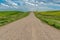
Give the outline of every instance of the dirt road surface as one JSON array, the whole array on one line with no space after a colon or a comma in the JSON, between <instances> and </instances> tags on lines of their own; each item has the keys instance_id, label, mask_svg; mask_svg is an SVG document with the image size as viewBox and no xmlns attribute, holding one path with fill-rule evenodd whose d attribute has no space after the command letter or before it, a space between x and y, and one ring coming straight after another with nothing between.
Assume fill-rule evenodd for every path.
<instances>
[{"instance_id":1,"label":"dirt road surface","mask_svg":"<svg viewBox=\"0 0 60 40\"><path fill-rule=\"evenodd\" d=\"M0 40L60 40L60 31L44 23L38 19L34 16L33 12L31 12L30 15L24 18L9 24L4 26L0 28Z\"/></svg>"}]
</instances>

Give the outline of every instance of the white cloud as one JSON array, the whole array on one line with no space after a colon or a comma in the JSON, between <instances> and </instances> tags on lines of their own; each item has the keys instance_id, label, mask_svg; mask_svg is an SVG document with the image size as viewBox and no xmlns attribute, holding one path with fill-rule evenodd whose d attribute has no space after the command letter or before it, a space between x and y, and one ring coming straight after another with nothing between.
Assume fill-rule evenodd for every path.
<instances>
[{"instance_id":1,"label":"white cloud","mask_svg":"<svg viewBox=\"0 0 60 40\"><path fill-rule=\"evenodd\" d=\"M1 3L1 6L9 7L9 6L3 3Z\"/></svg>"},{"instance_id":2,"label":"white cloud","mask_svg":"<svg viewBox=\"0 0 60 40\"><path fill-rule=\"evenodd\" d=\"M14 8L18 9L19 8L24 9L25 6L28 10L29 7L30 11L32 9L33 10L37 9L38 10L45 10L54 9L52 7L57 6L59 6L60 8L60 4L57 4L53 2L48 2L50 3L46 2L48 3L41 1L43 2L40 2L36 1L36 4L34 0L32 0L30 3L30 0L19 0L15 1L9 0L4 0L8 3L7 4L1 3L0 7L1 6L0 8L6 8L4 7L9 8ZM60 0L53 0L56 2L60 2ZM47 6L52 6L51 8ZM33 2L32 3L32 1L33 1ZM25 3L25 4L24 5L24 3ZM21 5L22 5L22 6L21 7Z\"/></svg>"},{"instance_id":3,"label":"white cloud","mask_svg":"<svg viewBox=\"0 0 60 40\"><path fill-rule=\"evenodd\" d=\"M34 6L35 6L37 5L29 2L24 2L27 4Z\"/></svg>"},{"instance_id":4,"label":"white cloud","mask_svg":"<svg viewBox=\"0 0 60 40\"><path fill-rule=\"evenodd\" d=\"M60 4L55 3L51 2L47 3L43 2L41 2L37 4L40 5L49 6L47 5L55 6L60 6Z\"/></svg>"},{"instance_id":5,"label":"white cloud","mask_svg":"<svg viewBox=\"0 0 60 40\"><path fill-rule=\"evenodd\" d=\"M48 5L56 6L60 6L60 4L52 3L53 2L49 3L46 5L50 4Z\"/></svg>"},{"instance_id":6,"label":"white cloud","mask_svg":"<svg viewBox=\"0 0 60 40\"><path fill-rule=\"evenodd\" d=\"M52 10L54 9L46 6L44 7L39 7L35 10L42 11Z\"/></svg>"},{"instance_id":7,"label":"white cloud","mask_svg":"<svg viewBox=\"0 0 60 40\"><path fill-rule=\"evenodd\" d=\"M40 2L40 4L46 4L44 2Z\"/></svg>"},{"instance_id":8,"label":"white cloud","mask_svg":"<svg viewBox=\"0 0 60 40\"><path fill-rule=\"evenodd\" d=\"M18 8L19 7L18 4L10 0L5 0L11 7Z\"/></svg>"},{"instance_id":9,"label":"white cloud","mask_svg":"<svg viewBox=\"0 0 60 40\"><path fill-rule=\"evenodd\" d=\"M43 2L36 2L37 5L47 5L47 3Z\"/></svg>"}]
</instances>

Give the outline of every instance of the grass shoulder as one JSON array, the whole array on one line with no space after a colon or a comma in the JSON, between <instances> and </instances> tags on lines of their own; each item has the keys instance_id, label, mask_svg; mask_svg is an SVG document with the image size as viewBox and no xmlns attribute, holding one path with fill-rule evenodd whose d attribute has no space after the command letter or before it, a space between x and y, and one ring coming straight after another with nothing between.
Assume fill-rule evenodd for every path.
<instances>
[{"instance_id":1,"label":"grass shoulder","mask_svg":"<svg viewBox=\"0 0 60 40\"><path fill-rule=\"evenodd\" d=\"M29 15L29 12L16 11L0 11L0 26L2 26L15 21L19 19L23 18Z\"/></svg>"},{"instance_id":2,"label":"grass shoulder","mask_svg":"<svg viewBox=\"0 0 60 40\"><path fill-rule=\"evenodd\" d=\"M34 12L36 17L45 22L54 27L58 29L60 29L60 11L48 11L44 12Z\"/></svg>"}]
</instances>

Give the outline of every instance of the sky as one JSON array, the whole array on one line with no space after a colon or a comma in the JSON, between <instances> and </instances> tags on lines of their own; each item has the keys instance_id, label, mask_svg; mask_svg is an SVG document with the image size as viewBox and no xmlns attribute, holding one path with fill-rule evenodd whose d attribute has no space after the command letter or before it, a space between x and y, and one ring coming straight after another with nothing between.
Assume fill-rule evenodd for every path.
<instances>
[{"instance_id":1,"label":"sky","mask_svg":"<svg viewBox=\"0 0 60 40\"><path fill-rule=\"evenodd\" d=\"M39 11L50 10L60 10L60 0L0 0L0 10L14 10L27 11L37 11L35 10Z\"/></svg>"}]
</instances>

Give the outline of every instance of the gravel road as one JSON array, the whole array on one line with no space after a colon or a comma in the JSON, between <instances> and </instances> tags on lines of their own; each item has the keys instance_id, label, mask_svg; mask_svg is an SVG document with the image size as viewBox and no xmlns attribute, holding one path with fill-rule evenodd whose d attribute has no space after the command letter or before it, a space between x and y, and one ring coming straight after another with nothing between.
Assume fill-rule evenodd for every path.
<instances>
[{"instance_id":1,"label":"gravel road","mask_svg":"<svg viewBox=\"0 0 60 40\"><path fill-rule=\"evenodd\" d=\"M54 28L53 27L48 25L45 23L44 23L40 20L35 17L33 12L31 12L29 16L26 17L11 23L0 28L0 40L60 40L60 30L58 30Z\"/></svg>"}]
</instances>

